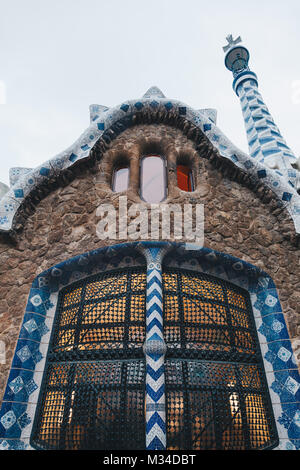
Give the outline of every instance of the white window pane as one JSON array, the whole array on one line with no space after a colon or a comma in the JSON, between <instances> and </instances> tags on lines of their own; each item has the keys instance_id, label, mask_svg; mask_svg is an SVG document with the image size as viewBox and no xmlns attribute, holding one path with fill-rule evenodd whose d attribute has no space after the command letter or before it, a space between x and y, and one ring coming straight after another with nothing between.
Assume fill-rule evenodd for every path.
<instances>
[{"instance_id":1,"label":"white window pane","mask_svg":"<svg viewBox=\"0 0 300 470\"><path fill-rule=\"evenodd\" d=\"M142 159L141 166L141 197L147 202L153 203L157 203L161 201L165 198L166 194L165 169L165 162L163 158L159 156L147 156Z\"/></svg>"},{"instance_id":2,"label":"white window pane","mask_svg":"<svg viewBox=\"0 0 300 470\"><path fill-rule=\"evenodd\" d=\"M128 166L123 168L119 168L114 171L113 182L113 183L112 187L113 191L118 192L124 191L128 189L129 174L129 170Z\"/></svg>"}]
</instances>

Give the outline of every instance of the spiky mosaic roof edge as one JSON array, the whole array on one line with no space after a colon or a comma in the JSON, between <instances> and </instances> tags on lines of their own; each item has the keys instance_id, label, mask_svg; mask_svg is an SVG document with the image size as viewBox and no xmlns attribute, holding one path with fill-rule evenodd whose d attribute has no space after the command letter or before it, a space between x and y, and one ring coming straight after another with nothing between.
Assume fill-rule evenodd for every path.
<instances>
[{"instance_id":1,"label":"spiky mosaic roof edge","mask_svg":"<svg viewBox=\"0 0 300 470\"><path fill-rule=\"evenodd\" d=\"M206 136L222 157L231 161L234 165L259 179L262 183L273 191L291 216L294 222L296 233L300 234L300 197L295 188L287 182L284 174L279 170L271 169L247 155L234 145L215 124L215 110L195 110L179 101L166 98L157 87L151 87L140 100L130 100L112 108L96 105L90 106L91 116L91 122L89 126L73 145L38 167L20 174L19 178L15 178L13 186L9 190L0 200L0 232L9 233L12 229L14 217L25 198L37 187L62 171L71 167L80 160L87 158L91 150L103 133L124 116L141 111L158 109L173 110L200 129Z\"/></svg>"}]
</instances>

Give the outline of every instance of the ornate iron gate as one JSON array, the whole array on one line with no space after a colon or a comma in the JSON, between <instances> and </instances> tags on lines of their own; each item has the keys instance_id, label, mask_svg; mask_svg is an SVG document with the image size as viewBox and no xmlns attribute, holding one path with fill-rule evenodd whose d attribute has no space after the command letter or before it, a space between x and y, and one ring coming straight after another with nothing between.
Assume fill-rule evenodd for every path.
<instances>
[{"instance_id":1,"label":"ornate iron gate","mask_svg":"<svg viewBox=\"0 0 300 470\"><path fill-rule=\"evenodd\" d=\"M79 281L61 290L31 440L33 446L40 449L145 449L145 402L146 376L143 346L145 338L146 286L146 269L142 267L111 271ZM166 267L163 271L163 300L164 336L167 346L165 361L165 376L167 448L171 450L232 449L263 449L275 447L278 441L249 295L246 291L230 283L202 273Z\"/></svg>"},{"instance_id":2,"label":"ornate iron gate","mask_svg":"<svg viewBox=\"0 0 300 470\"><path fill-rule=\"evenodd\" d=\"M42 449L145 449L145 427L144 406L145 384L145 366L142 348L145 337L145 307L146 273L144 268L132 268L119 271L108 272L76 283L61 291L55 322L47 359L46 370L31 440L33 446Z\"/></svg>"},{"instance_id":3,"label":"ornate iron gate","mask_svg":"<svg viewBox=\"0 0 300 470\"><path fill-rule=\"evenodd\" d=\"M205 274L177 269L169 268L164 270L163 279L165 340L167 344L166 364L167 442L168 449L198 450L207 449L256 449L271 448L279 444L261 356L258 344L258 340L248 293L232 284Z\"/></svg>"}]
</instances>

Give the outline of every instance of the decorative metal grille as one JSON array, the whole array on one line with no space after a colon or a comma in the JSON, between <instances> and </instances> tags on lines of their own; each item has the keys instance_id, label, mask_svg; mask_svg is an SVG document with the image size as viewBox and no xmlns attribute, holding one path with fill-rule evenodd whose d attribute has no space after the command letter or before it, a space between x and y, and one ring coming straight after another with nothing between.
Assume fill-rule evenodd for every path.
<instances>
[{"instance_id":1,"label":"decorative metal grille","mask_svg":"<svg viewBox=\"0 0 300 470\"><path fill-rule=\"evenodd\" d=\"M144 412L145 378L145 366L142 348L145 338L145 307L146 273L144 268L132 268L119 271L109 272L80 281L61 291L59 298L56 318L48 353L46 370L31 440L33 446L42 449L145 449L145 416Z\"/></svg>"},{"instance_id":2,"label":"decorative metal grille","mask_svg":"<svg viewBox=\"0 0 300 470\"><path fill-rule=\"evenodd\" d=\"M164 329L167 346L166 362L167 444L169 450L238 449L256 449L271 448L278 444L278 440L263 367L249 296L247 292L229 283L204 274L191 271L168 268L163 272L164 314Z\"/></svg>"},{"instance_id":3,"label":"decorative metal grille","mask_svg":"<svg viewBox=\"0 0 300 470\"><path fill-rule=\"evenodd\" d=\"M126 269L120 271L108 272L78 283L74 284L63 291L59 299L58 313L51 345L50 359L79 359L83 357L95 358L118 357L143 357L142 348L145 337L145 306L146 274L144 270L140 268Z\"/></svg>"},{"instance_id":4,"label":"decorative metal grille","mask_svg":"<svg viewBox=\"0 0 300 470\"><path fill-rule=\"evenodd\" d=\"M109 272L74 283L61 291L31 440L31 444L38 449L145 449L145 403L146 377L143 346L145 340L146 270L142 267ZM234 450L274 448L278 442L249 296L247 292L229 283L201 273L167 267L163 273L164 331L167 350L165 364L167 449L173 450L230 449Z\"/></svg>"}]
</instances>

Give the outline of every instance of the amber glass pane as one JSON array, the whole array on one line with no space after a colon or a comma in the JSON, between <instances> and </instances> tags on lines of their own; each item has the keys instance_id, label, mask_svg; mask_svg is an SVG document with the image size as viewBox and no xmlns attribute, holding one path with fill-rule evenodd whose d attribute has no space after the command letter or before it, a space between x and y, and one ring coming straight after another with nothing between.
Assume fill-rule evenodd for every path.
<instances>
[{"instance_id":1,"label":"amber glass pane","mask_svg":"<svg viewBox=\"0 0 300 470\"><path fill-rule=\"evenodd\" d=\"M75 308L67 309L64 311L64 315L61 316L59 325L60 327L64 327L72 325L74 325L77 323L79 306L78 306Z\"/></svg>"},{"instance_id":2,"label":"amber glass pane","mask_svg":"<svg viewBox=\"0 0 300 470\"><path fill-rule=\"evenodd\" d=\"M79 288L74 290L66 294L64 298L64 302L63 306L65 307L79 302L80 301L82 288L81 287Z\"/></svg>"},{"instance_id":3,"label":"amber glass pane","mask_svg":"<svg viewBox=\"0 0 300 470\"><path fill-rule=\"evenodd\" d=\"M267 414L265 406L264 401L261 395L250 394L245 398L247 419L250 430L250 437L253 448L261 447L267 444L270 439L270 431L268 423Z\"/></svg>"},{"instance_id":4,"label":"amber glass pane","mask_svg":"<svg viewBox=\"0 0 300 470\"><path fill-rule=\"evenodd\" d=\"M39 448L44 449L128 449L143 449L145 445L145 418L144 414L145 402L145 365L143 360L107 361L62 363L49 365L46 375L47 385L47 390L43 389L40 404L40 418L36 420L32 438L32 443Z\"/></svg>"},{"instance_id":5,"label":"amber glass pane","mask_svg":"<svg viewBox=\"0 0 300 470\"><path fill-rule=\"evenodd\" d=\"M207 299L219 301L224 301L224 292L221 285L215 282L209 281L210 280L200 278L195 275L182 275L182 292L193 295L199 295L207 298Z\"/></svg>"},{"instance_id":6,"label":"amber glass pane","mask_svg":"<svg viewBox=\"0 0 300 470\"><path fill-rule=\"evenodd\" d=\"M119 270L114 270L89 277L66 287L60 292L53 334L49 347L43 385L40 394L38 409L33 428L31 442L34 447L42 449L127 449L143 449L145 445L145 368L143 349L145 338L146 269L142 267L130 267Z\"/></svg>"},{"instance_id":7,"label":"amber glass pane","mask_svg":"<svg viewBox=\"0 0 300 470\"><path fill-rule=\"evenodd\" d=\"M176 292L177 288L177 274L175 273L164 273L163 276L164 283L164 287L166 290Z\"/></svg>"},{"instance_id":8,"label":"amber glass pane","mask_svg":"<svg viewBox=\"0 0 300 470\"><path fill-rule=\"evenodd\" d=\"M183 300L184 314L184 318L186 322L196 323L198 324L199 322L207 324L227 325L227 319L225 306L212 304L204 302L198 302L194 300L184 297Z\"/></svg>"},{"instance_id":9,"label":"amber glass pane","mask_svg":"<svg viewBox=\"0 0 300 470\"><path fill-rule=\"evenodd\" d=\"M165 337L169 350L177 351L185 355L192 350L207 352L219 352L219 358L224 360L223 352L229 360L228 353L233 353L236 357L238 353L256 355L256 347L250 320L246 294L241 290L226 282L203 274L191 271L174 269L170 268L163 273L164 299L164 319Z\"/></svg>"},{"instance_id":10,"label":"amber glass pane","mask_svg":"<svg viewBox=\"0 0 300 470\"><path fill-rule=\"evenodd\" d=\"M227 289L227 293L228 303L241 308L244 309L246 309L246 302L244 296L243 296L240 294L231 290L232 289Z\"/></svg>"},{"instance_id":11,"label":"amber glass pane","mask_svg":"<svg viewBox=\"0 0 300 470\"><path fill-rule=\"evenodd\" d=\"M165 320L168 321L179 321L179 306L177 297L173 295L165 295L164 300L166 307L167 307L165 313Z\"/></svg>"},{"instance_id":12,"label":"amber glass pane","mask_svg":"<svg viewBox=\"0 0 300 470\"><path fill-rule=\"evenodd\" d=\"M63 330L59 331L58 336L58 347L62 348L65 350L69 350L73 348L74 343L75 329L69 329L67 330Z\"/></svg>"},{"instance_id":13,"label":"amber glass pane","mask_svg":"<svg viewBox=\"0 0 300 470\"><path fill-rule=\"evenodd\" d=\"M140 291L145 289L146 287L146 278L144 274L138 273L137 274L133 273L131 277L131 289Z\"/></svg>"},{"instance_id":14,"label":"amber glass pane","mask_svg":"<svg viewBox=\"0 0 300 470\"><path fill-rule=\"evenodd\" d=\"M115 350L127 348L134 349L141 348L144 340L145 332L145 314L146 272L140 268L134 268L123 271L114 271L90 278L82 282L83 286L78 287L78 283L67 288L65 292L61 295L59 309L53 342L53 351L92 350L111 349Z\"/></svg>"},{"instance_id":15,"label":"amber glass pane","mask_svg":"<svg viewBox=\"0 0 300 470\"><path fill-rule=\"evenodd\" d=\"M98 281L87 284L85 293L85 297L87 300L100 298L110 294L119 293L125 293L127 286L127 274L117 276L117 277L113 275L109 276L105 276L103 280Z\"/></svg>"},{"instance_id":16,"label":"amber glass pane","mask_svg":"<svg viewBox=\"0 0 300 470\"><path fill-rule=\"evenodd\" d=\"M55 391L49 391L45 397L43 413L40 424L40 438L42 441L46 441L50 438L54 446L58 446L60 437L61 426L63 421L65 402L65 395L63 392Z\"/></svg>"},{"instance_id":17,"label":"amber glass pane","mask_svg":"<svg viewBox=\"0 0 300 470\"><path fill-rule=\"evenodd\" d=\"M86 329L82 329L80 333L80 340L79 338L80 343L95 343L103 341L122 341L124 334L124 328L120 327L113 327L109 328L100 328Z\"/></svg>"},{"instance_id":18,"label":"amber glass pane","mask_svg":"<svg viewBox=\"0 0 300 470\"><path fill-rule=\"evenodd\" d=\"M272 448L277 446L278 440L261 359L258 350L249 295L246 291L226 281L202 273L174 268L165 268L163 274L164 324L164 336L167 346L165 368L167 415L167 450L239 450Z\"/></svg>"},{"instance_id":19,"label":"amber glass pane","mask_svg":"<svg viewBox=\"0 0 300 470\"><path fill-rule=\"evenodd\" d=\"M191 360L167 359L165 366L167 414L167 450L211 450L215 449L230 450L261 449L276 444L276 434L271 425L270 413L261 379L262 370L258 366L254 365L220 362Z\"/></svg>"},{"instance_id":20,"label":"amber glass pane","mask_svg":"<svg viewBox=\"0 0 300 470\"><path fill-rule=\"evenodd\" d=\"M139 295L132 295L131 297L130 310L130 321L134 322L138 321L143 323L144 322L145 314L145 299Z\"/></svg>"},{"instance_id":21,"label":"amber glass pane","mask_svg":"<svg viewBox=\"0 0 300 470\"><path fill-rule=\"evenodd\" d=\"M125 318L126 298L122 297L118 299L113 298L99 303L92 304L88 304L84 306L82 314L82 324L110 323L115 322L124 322Z\"/></svg>"}]
</instances>

